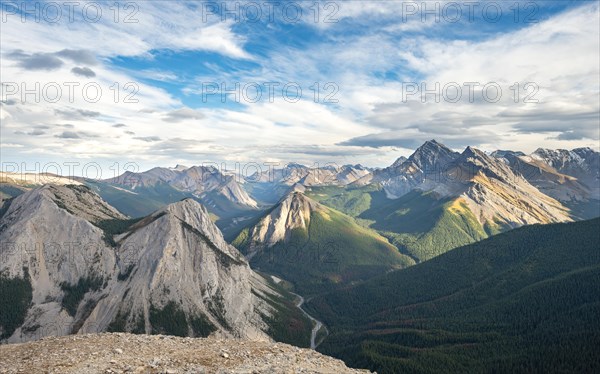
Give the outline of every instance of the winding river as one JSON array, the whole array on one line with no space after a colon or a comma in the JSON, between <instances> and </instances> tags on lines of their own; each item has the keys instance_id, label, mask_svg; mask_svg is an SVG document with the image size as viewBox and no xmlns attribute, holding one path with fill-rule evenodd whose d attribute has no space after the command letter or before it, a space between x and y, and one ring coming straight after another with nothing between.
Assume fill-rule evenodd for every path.
<instances>
[{"instance_id":1,"label":"winding river","mask_svg":"<svg viewBox=\"0 0 600 374\"><path fill-rule=\"evenodd\" d=\"M323 326L322 322L313 317L305 311L302 307L305 301L305 299L301 296L295 293L291 292L289 293L291 293L299 298L299 299L296 304L296 305L309 319L315 323L315 325L312 330L311 335L311 342L310 340L311 349L316 349L317 346L316 341L316 337L318 332ZM326 334L328 334L328 332L326 328L325 329Z\"/></svg>"}]
</instances>

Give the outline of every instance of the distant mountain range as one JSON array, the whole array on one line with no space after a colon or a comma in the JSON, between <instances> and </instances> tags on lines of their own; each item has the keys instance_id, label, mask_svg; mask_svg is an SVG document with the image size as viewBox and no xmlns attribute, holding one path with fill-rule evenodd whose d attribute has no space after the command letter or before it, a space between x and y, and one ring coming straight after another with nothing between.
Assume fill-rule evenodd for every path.
<instances>
[{"instance_id":1,"label":"distant mountain range","mask_svg":"<svg viewBox=\"0 0 600 374\"><path fill-rule=\"evenodd\" d=\"M102 181L78 179L80 183L87 185L123 214L133 218L144 217L165 206L189 197L203 204L227 240L234 241L244 251L261 246L271 249L278 243L289 245L294 231L294 245L298 245L299 231L310 232L310 225L299 227L294 219L284 222L284 217L272 217L293 193L300 194L309 207L319 206L309 216L331 209L339 220L331 227L330 221L314 221L331 233L328 240L342 232L358 232L358 226L371 237L385 240L401 254L416 262L427 260L458 246L474 242L503 231L528 224L562 222L600 216L600 157L598 152L585 147L571 151L538 149L530 155L511 151L497 151L487 154L469 146L459 154L435 140L426 142L407 158L399 157L391 166L381 169L371 169L358 165L311 167L291 163L282 168L273 168L244 177L210 166L177 166L173 168L157 167L141 173L127 172L118 177ZM33 186L26 181L19 183L19 175L3 175L0 192L6 198L22 193ZM303 217L305 204L289 205L285 217ZM331 279L331 272L323 270L322 279ZM405 266L392 261L384 266ZM309 243L323 247L324 243L315 243L314 237ZM264 229L268 220L272 227ZM255 241L250 247L247 240ZM358 266L360 261L351 264Z\"/></svg>"},{"instance_id":2,"label":"distant mountain range","mask_svg":"<svg viewBox=\"0 0 600 374\"><path fill-rule=\"evenodd\" d=\"M310 297L354 286L386 273L397 274L454 249L522 226L576 221L600 216L599 153L587 148L569 151L540 149L529 155L511 151L498 151L488 154L470 146L458 153L434 140L426 142L407 158L401 157L387 168L372 169L357 165L314 167L293 164L244 177L210 166L156 168L140 173L128 173L106 180L72 179L53 176L50 184L42 184L34 175L0 174L0 258L0 296L11 301L12 309L0 315L0 340L21 341L49 334L55 320L69 327L59 334L92 331L125 331L196 336L214 334L282 340L307 347L313 322L294 305L298 301L288 288Z\"/></svg>"},{"instance_id":3,"label":"distant mountain range","mask_svg":"<svg viewBox=\"0 0 600 374\"><path fill-rule=\"evenodd\" d=\"M600 216L600 154L588 148L581 148L570 151L539 149L530 155L511 151L497 151L487 154L469 146L461 154L432 139L426 142L407 158L399 157L391 166L381 169L371 169L358 165L311 167L291 163L282 168L272 168L243 177L211 166L177 166L173 168L157 167L141 173L127 172L118 177L102 181L78 179L101 195L110 204L127 216L135 218L145 216L171 203L190 197L205 205L219 228L230 241L262 218L298 185L304 186L306 196L359 220L361 225L373 229L385 237L403 253L418 261L430 258L449 249L478 240L501 231L528 224L560 222ZM18 181L20 175L9 175L5 173L0 184L0 194L6 198L18 195L32 186L26 182ZM447 236L443 242L438 239L441 235Z\"/></svg>"},{"instance_id":4,"label":"distant mountain range","mask_svg":"<svg viewBox=\"0 0 600 374\"><path fill-rule=\"evenodd\" d=\"M518 226L530 223L564 221L570 219L567 210L558 202L542 193L511 168L500 160L469 146L462 153L457 153L434 141L428 141L418 149L405 161L396 166L376 171L356 183L363 185L367 184L380 183L390 199L397 199L415 190L433 193L440 197L458 197L465 203L481 224L496 227L503 225Z\"/></svg>"},{"instance_id":5,"label":"distant mountain range","mask_svg":"<svg viewBox=\"0 0 600 374\"><path fill-rule=\"evenodd\" d=\"M289 164L280 169L276 168L246 176L235 176L211 166L156 168L140 173L127 172L121 176L97 183L100 193L110 202L115 191L106 192L110 186L125 190L117 190L120 199L128 190L143 198L165 199L169 195L176 199L181 195L192 196L203 202L218 218L230 217L234 210L237 216L274 205L297 184L310 188L325 186L347 188L378 185L383 189L389 199L394 200L414 191L435 193L439 197L462 197L482 224L518 226L529 223L563 221L578 214L565 209L583 202L600 201L600 154L586 147L571 151L559 150L555 151L540 149L528 156L519 152L499 151L487 154L469 146L460 154L433 140L426 142L407 159L402 157L386 168L373 170L358 165L332 166L313 168L297 164ZM124 210L136 211L125 204L115 203L117 207L124 205ZM528 200L527 207L521 203Z\"/></svg>"}]
</instances>

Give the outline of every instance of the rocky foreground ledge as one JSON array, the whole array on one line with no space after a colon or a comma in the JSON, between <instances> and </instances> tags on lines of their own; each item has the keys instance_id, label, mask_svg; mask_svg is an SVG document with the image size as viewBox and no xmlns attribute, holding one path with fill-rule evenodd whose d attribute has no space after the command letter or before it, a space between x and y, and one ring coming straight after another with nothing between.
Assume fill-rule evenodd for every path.
<instances>
[{"instance_id":1,"label":"rocky foreground ledge","mask_svg":"<svg viewBox=\"0 0 600 374\"><path fill-rule=\"evenodd\" d=\"M364 370L349 369L342 361L320 354L312 350L299 348L286 344L243 340L207 338L185 338L157 335L138 335L119 333L103 333L101 334L75 335L60 337L48 337L38 341L19 344L0 345L0 373L103 373L167 373L171 374L182 373L313 373L369 373Z\"/></svg>"}]
</instances>

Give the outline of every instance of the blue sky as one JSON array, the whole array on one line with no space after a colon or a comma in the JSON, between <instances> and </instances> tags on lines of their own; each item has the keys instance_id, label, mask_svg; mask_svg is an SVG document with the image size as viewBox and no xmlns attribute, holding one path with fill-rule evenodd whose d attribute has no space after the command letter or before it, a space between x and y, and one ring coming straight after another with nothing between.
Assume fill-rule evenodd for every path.
<instances>
[{"instance_id":1,"label":"blue sky","mask_svg":"<svg viewBox=\"0 0 600 374\"><path fill-rule=\"evenodd\" d=\"M292 74L282 77L268 65L261 62L272 58L276 53L287 50L299 52L322 47L326 48L342 43L373 35L389 39L400 44L407 40L423 37L452 42L456 40L481 41L499 34L518 30L545 20L567 9L579 5L570 1L516 2L493 2L485 8L485 3L445 7L442 2L405 2L404 9L399 1L395 9L401 9L399 14L391 10L386 14L371 14L367 11L358 17L345 17L345 2L323 2L318 7L309 1L292 3L298 5L287 8L288 16L284 16L284 7L273 5L273 11L263 4L252 2L248 4L240 3L237 11L234 6L212 1L216 11L194 4L206 18L208 22L215 20L232 22L231 28L234 33L245 37L244 48L251 58L237 58L223 55L215 51L175 51L168 49L149 50L147 55L126 57L116 56L109 60L115 67L132 71L147 71L167 74L174 79L158 79L150 74L138 74L139 80L164 89L191 108L220 107L240 109L235 100L227 100L224 106L218 94L203 102L201 95L190 94L186 89L201 77L204 82L223 82L219 77L227 76L239 79L226 81L231 86L237 81L244 83L255 81L243 81L243 76L259 76L263 81L295 81L301 76ZM399 60L384 69L365 70L373 80L397 81L404 76L409 76L417 80L424 77ZM322 76L334 76L340 73L337 66L325 63L317 67ZM405 25L411 22L418 22L413 30L393 30L394 27ZM305 21L296 21L296 14L301 5ZM385 7L386 1L371 1L379 7ZM434 24L426 28L427 22ZM496 13L499 8L503 14Z\"/></svg>"},{"instance_id":2,"label":"blue sky","mask_svg":"<svg viewBox=\"0 0 600 374\"><path fill-rule=\"evenodd\" d=\"M66 8L54 19L56 9L46 3L24 9L18 4L2 1L0 68L3 86L0 110L2 163L97 162L102 165L134 163L142 169L158 165L249 162L358 163L383 167L432 137L458 150L470 144L488 151L500 148L531 152L539 147L571 149L582 146L598 147L600 66L599 16L598 1L422 2L391 1L261 2L183 2L143 1L119 4L118 14L111 2L82 2L70 20ZM38 82L41 87L60 86L63 90L56 103L43 92L40 100L21 96L23 86L31 89ZM96 102L78 88L88 84L101 87L101 95ZM233 91L237 83L246 95L220 94L223 87ZM497 100L487 100L497 86L503 91ZM437 94L423 95L423 89L438 85ZM467 82L478 82L469 101ZM70 98L66 93L69 83L79 84ZM456 86L462 90L461 100L453 101ZM252 19L259 9L262 15L256 22ZM275 90L269 101L269 85ZM92 19L100 8L102 16Z\"/></svg>"}]
</instances>

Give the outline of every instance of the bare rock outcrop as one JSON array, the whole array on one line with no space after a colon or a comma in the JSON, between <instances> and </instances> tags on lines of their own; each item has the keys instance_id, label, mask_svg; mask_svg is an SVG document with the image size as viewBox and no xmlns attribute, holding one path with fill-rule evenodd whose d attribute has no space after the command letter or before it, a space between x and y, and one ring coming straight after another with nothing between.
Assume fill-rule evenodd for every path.
<instances>
[{"instance_id":1,"label":"bare rock outcrop","mask_svg":"<svg viewBox=\"0 0 600 374\"><path fill-rule=\"evenodd\" d=\"M45 336L110 331L124 331L140 333L159 333L183 336L217 336L269 340L269 327L264 321L273 317L277 310L272 304L282 297L268 280L251 270L244 256L226 242L204 206L192 199L187 199L171 204L140 220L129 220L104 201L87 187L80 185L45 185L15 197L0 218L0 286L6 288L13 284L22 287L8 300L3 300L2 312L7 314L0 326L0 340L15 342L34 340Z\"/></svg>"}]
</instances>

